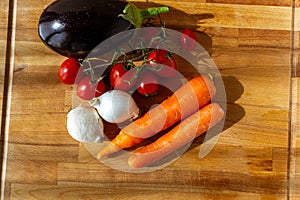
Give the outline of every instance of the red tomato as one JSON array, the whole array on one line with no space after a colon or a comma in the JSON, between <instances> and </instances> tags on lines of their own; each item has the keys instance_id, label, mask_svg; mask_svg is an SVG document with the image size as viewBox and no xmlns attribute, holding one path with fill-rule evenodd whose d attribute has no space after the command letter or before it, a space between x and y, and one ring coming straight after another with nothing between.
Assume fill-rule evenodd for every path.
<instances>
[{"instance_id":1,"label":"red tomato","mask_svg":"<svg viewBox=\"0 0 300 200\"><path fill-rule=\"evenodd\" d=\"M137 73L135 68L128 70L125 67L122 63L118 63L113 66L111 71L110 74L110 83L114 89L116 89L126 91L132 88L135 84L137 80L136 76L136 72Z\"/></svg>"},{"instance_id":2,"label":"red tomato","mask_svg":"<svg viewBox=\"0 0 300 200\"><path fill-rule=\"evenodd\" d=\"M181 44L182 47L187 50L190 51L195 49L197 42L197 38L195 33L189 29L186 29L182 32L180 40Z\"/></svg>"},{"instance_id":3,"label":"red tomato","mask_svg":"<svg viewBox=\"0 0 300 200\"><path fill-rule=\"evenodd\" d=\"M155 94L159 88L158 80L157 79L153 74L154 73L148 72L150 71L146 71L141 75L139 84L137 90L140 94L147 96Z\"/></svg>"},{"instance_id":4,"label":"red tomato","mask_svg":"<svg viewBox=\"0 0 300 200\"><path fill-rule=\"evenodd\" d=\"M77 87L77 96L85 100L90 100L95 97L97 97L106 92L106 86L103 80L101 80L95 84L91 83L91 77L89 76L87 76L80 81Z\"/></svg>"},{"instance_id":5,"label":"red tomato","mask_svg":"<svg viewBox=\"0 0 300 200\"><path fill-rule=\"evenodd\" d=\"M164 50L158 50L151 52L147 57L148 62L146 63L150 65L154 73L160 76L165 77L172 77L176 74L177 66L176 62L173 56L170 56L168 51Z\"/></svg>"},{"instance_id":6,"label":"red tomato","mask_svg":"<svg viewBox=\"0 0 300 200\"><path fill-rule=\"evenodd\" d=\"M75 82L76 77L78 72L80 68L80 65L77 59L73 58L69 58L62 62L58 71L58 76L60 81L65 84L74 84Z\"/></svg>"}]
</instances>

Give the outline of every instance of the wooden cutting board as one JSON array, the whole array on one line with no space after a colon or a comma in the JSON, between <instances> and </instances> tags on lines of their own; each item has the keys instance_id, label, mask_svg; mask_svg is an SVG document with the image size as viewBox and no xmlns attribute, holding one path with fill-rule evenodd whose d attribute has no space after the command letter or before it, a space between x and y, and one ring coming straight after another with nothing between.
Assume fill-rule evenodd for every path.
<instances>
[{"instance_id":1,"label":"wooden cutting board","mask_svg":"<svg viewBox=\"0 0 300 200\"><path fill-rule=\"evenodd\" d=\"M171 11L164 17L167 27L178 31L189 28L195 31L199 42L210 54L220 72L224 82L227 98L227 110L225 124L216 144L208 155L200 159L198 153L203 144L203 137L196 139L184 155L167 167L153 172L133 174L115 170L100 163L88 152L85 146L72 139L68 134L66 128L66 114L72 107L72 87L61 84L57 77L58 66L65 58L44 47L37 34L38 17L43 10L52 0L0 0L0 106L2 106L1 124L2 176L1 199L162 199L300 199L299 122L299 69L298 65L299 51L299 0L269 0L265 1L251 0L173 0L151 1L133 0L141 8L156 5L168 5Z\"/></svg>"}]
</instances>

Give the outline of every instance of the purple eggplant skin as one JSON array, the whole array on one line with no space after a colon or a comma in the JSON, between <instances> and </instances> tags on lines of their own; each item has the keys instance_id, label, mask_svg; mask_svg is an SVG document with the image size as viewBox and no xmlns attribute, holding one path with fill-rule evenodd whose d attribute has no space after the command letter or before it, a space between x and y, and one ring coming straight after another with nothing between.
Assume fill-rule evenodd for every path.
<instances>
[{"instance_id":1,"label":"purple eggplant skin","mask_svg":"<svg viewBox=\"0 0 300 200\"><path fill-rule=\"evenodd\" d=\"M87 56L90 51L100 43L110 37L121 32L133 28L132 24L118 15L122 13L124 8L127 4L127 2L119 0L57 0L49 5L41 14L38 26L38 31L40 38L46 46L58 53L66 57L83 58ZM128 40L128 38L119 38L120 41L115 41L116 43Z\"/></svg>"}]
</instances>

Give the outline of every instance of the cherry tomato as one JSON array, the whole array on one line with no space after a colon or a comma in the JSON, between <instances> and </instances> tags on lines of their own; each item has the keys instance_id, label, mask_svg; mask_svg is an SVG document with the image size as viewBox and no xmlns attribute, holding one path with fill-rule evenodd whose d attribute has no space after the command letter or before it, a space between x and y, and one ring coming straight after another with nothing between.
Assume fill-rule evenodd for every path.
<instances>
[{"instance_id":1,"label":"cherry tomato","mask_svg":"<svg viewBox=\"0 0 300 200\"><path fill-rule=\"evenodd\" d=\"M58 71L58 76L60 81L65 84L74 84L75 82L76 77L78 72L80 68L80 65L77 59L73 58L69 58L67 59L61 63L60 67Z\"/></svg>"},{"instance_id":2,"label":"cherry tomato","mask_svg":"<svg viewBox=\"0 0 300 200\"><path fill-rule=\"evenodd\" d=\"M141 75L139 84L137 90L140 94L147 96L149 96L155 94L159 88L158 80L157 79L154 74L148 71L146 71Z\"/></svg>"},{"instance_id":3,"label":"cherry tomato","mask_svg":"<svg viewBox=\"0 0 300 200\"><path fill-rule=\"evenodd\" d=\"M186 29L182 32L180 40L181 44L182 47L186 50L190 51L195 49L197 42L197 38L195 33L189 29Z\"/></svg>"},{"instance_id":4,"label":"cherry tomato","mask_svg":"<svg viewBox=\"0 0 300 200\"><path fill-rule=\"evenodd\" d=\"M156 50L152 52L147 56L147 58L148 62L146 63L149 64L152 69L154 73L162 77L172 77L176 74L177 66L176 62L173 56L170 56L168 51L164 50Z\"/></svg>"},{"instance_id":5,"label":"cherry tomato","mask_svg":"<svg viewBox=\"0 0 300 200\"><path fill-rule=\"evenodd\" d=\"M85 100L90 100L95 97L97 97L106 92L106 86L103 80L101 80L95 84L91 83L91 77L89 76L87 76L80 81L77 87L77 96Z\"/></svg>"},{"instance_id":6,"label":"cherry tomato","mask_svg":"<svg viewBox=\"0 0 300 200\"><path fill-rule=\"evenodd\" d=\"M137 73L135 68L128 70L125 67L122 63L118 63L113 66L111 71L110 74L110 83L114 89L123 90L123 91L127 91L133 87L137 81L136 74Z\"/></svg>"}]
</instances>

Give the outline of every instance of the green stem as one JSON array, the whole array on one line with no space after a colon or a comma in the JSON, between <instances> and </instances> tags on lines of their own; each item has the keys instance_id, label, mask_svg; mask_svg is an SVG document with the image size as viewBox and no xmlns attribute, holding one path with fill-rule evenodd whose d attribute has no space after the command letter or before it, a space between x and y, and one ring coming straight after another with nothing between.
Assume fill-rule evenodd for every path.
<instances>
[{"instance_id":1,"label":"green stem","mask_svg":"<svg viewBox=\"0 0 300 200\"><path fill-rule=\"evenodd\" d=\"M129 21L137 28L141 28L144 20L160 14L169 11L169 8L165 6L163 7L152 8L142 9L137 8L134 4L130 3L128 3L125 7L122 14L118 15Z\"/></svg>"},{"instance_id":2,"label":"green stem","mask_svg":"<svg viewBox=\"0 0 300 200\"><path fill-rule=\"evenodd\" d=\"M162 13L170 11L169 10L169 8L165 6L164 7L150 8L145 9L141 9L140 12L143 18L144 19L148 19L154 16L156 16Z\"/></svg>"}]
</instances>

